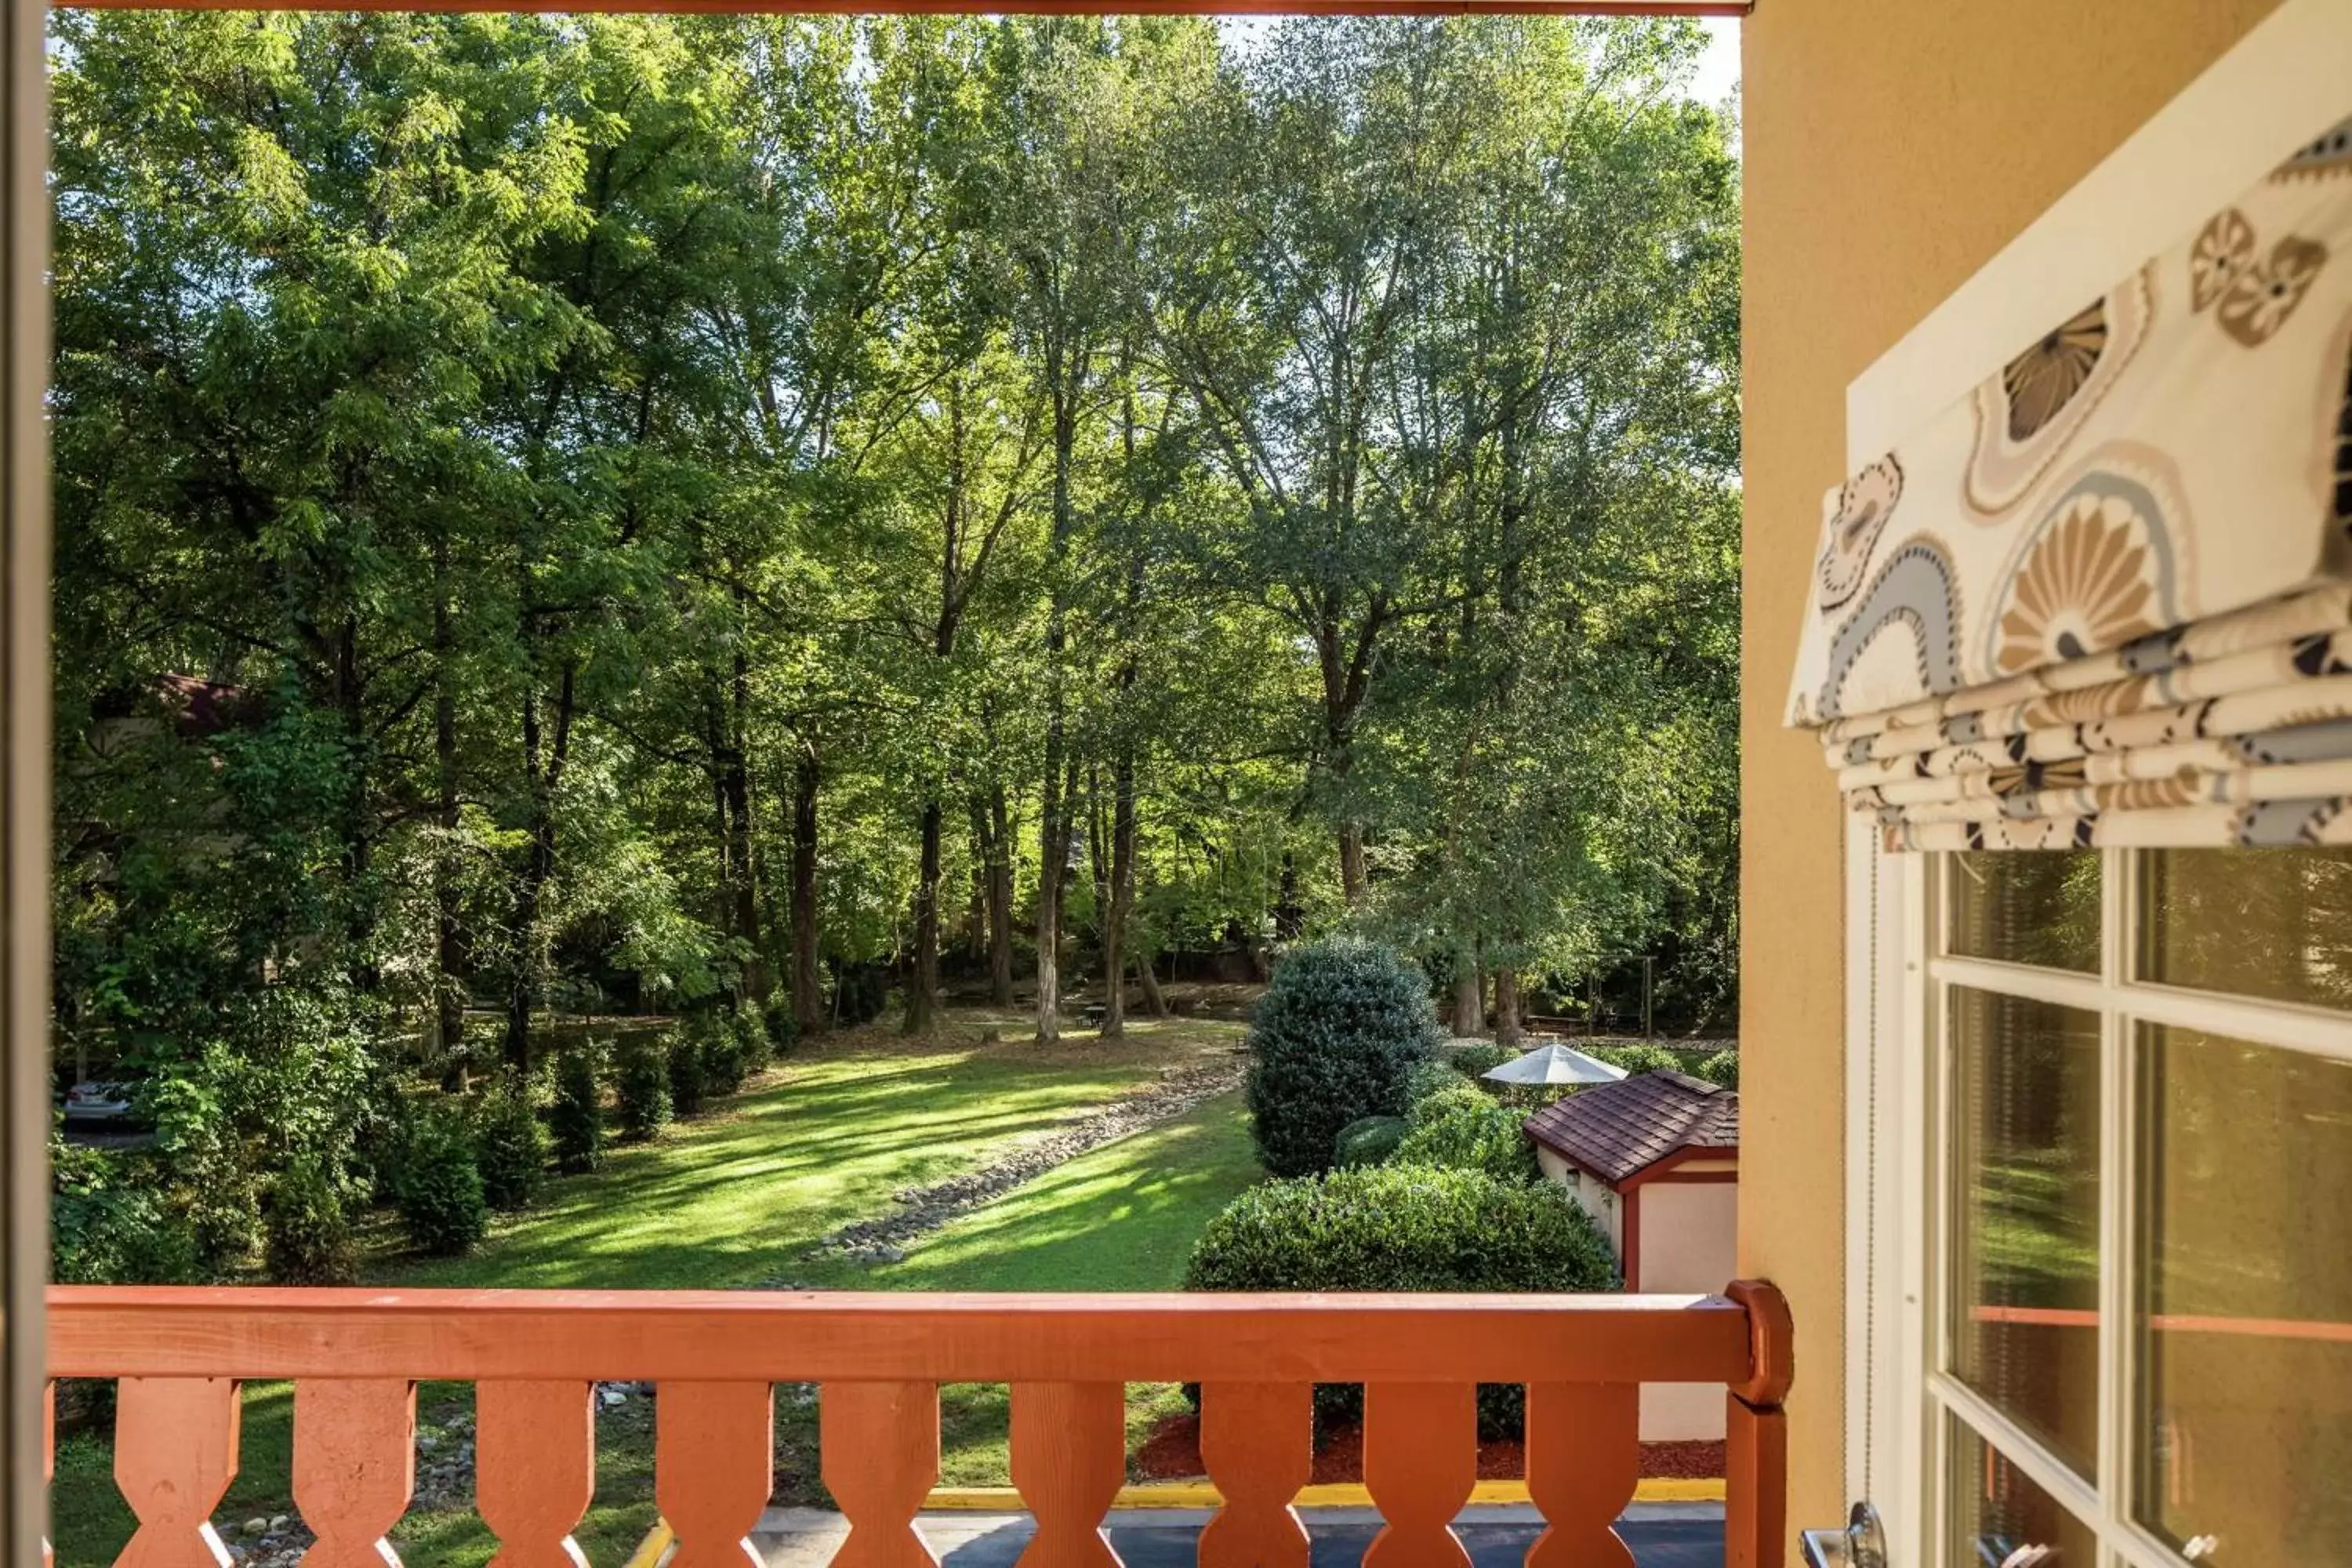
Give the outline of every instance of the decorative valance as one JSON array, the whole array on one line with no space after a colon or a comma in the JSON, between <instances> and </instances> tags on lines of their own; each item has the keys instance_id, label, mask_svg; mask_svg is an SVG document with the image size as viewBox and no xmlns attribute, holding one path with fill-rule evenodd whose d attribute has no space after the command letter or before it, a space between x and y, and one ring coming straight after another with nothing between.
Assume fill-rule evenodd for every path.
<instances>
[{"instance_id":1,"label":"decorative valance","mask_svg":"<svg viewBox=\"0 0 2352 1568\"><path fill-rule=\"evenodd\" d=\"M1788 721L1819 731L1847 800L1882 823L1890 849L1932 849L2352 843L2352 126L2349 120L2295 154L2253 189L2011 360L2001 371L1829 496Z\"/></svg>"}]
</instances>

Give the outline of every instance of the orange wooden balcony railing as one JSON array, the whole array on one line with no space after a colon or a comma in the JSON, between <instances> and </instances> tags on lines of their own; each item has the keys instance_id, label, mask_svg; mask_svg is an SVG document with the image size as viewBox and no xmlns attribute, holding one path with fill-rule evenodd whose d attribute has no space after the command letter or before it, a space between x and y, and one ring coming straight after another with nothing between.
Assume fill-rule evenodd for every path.
<instances>
[{"instance_id":1,"label":"orange wooden balcony railing","mask_svg":"<svg viewBox=\"0 0 2352 1568\"><path fill-rule=\"evenodd\" d=\"M1203 1460L1224 1502L1200 1539L1205 1568L1306 1568L1308 1541L1290 1501L1311 1473L1311 1385L1322 1382L1366 1384L1365 1481L1385 1525L1365 1558L1368 1568L1468 1568L1449 1525L1475 1483L1475 1384L1526 1384L1528 1489L1549 1524L1526 1560L1536 1568L1631 1564L1612 1527L1638 1483L1638 1384L1720 1382L1728 1400L1727 1560L1731 1568L1780 1568L1785 1539L1783 1398L1790 1379L1790 1318L1776 1289L1749 1282L1715 1296L994 1296L58 1287L49 1291L48 1365L52 1377L119 1378L114 1472L140 1525L121 1563L214 1564L226 1561L209 1521L236 1469L240 1380L293 1380L296 1506L316 1538L314 1568L397 1563L384 1538L411 1498L417 1380L477 1384L477 1508L500 1542L500 1568L569 1568L580 1561L569 1538L593 1495L593 1381L656 1382L656 1500L677 1540L674 1568L743 1568L772 1483L773 1383L818 1383L822 1477L852 1527L835 1562L854 1568L907 1568L936 1562L913 1523L939 1470L938 1384L956 1381L1012 1384L1012 1478L1038 1526L1024 1568L1116 1568L1099 1524L1125 1479L1124 1384L1200 1382Z\"/></svg>"}]
</instances>

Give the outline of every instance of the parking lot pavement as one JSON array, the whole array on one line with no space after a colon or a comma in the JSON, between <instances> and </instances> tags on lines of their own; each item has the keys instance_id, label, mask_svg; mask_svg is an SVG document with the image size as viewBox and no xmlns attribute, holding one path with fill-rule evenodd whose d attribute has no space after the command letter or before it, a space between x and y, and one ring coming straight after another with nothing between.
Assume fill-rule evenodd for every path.
<instances>
[{"instance_id":1,"label":"parking lot pavement","mask_svg":"<svg viewBox=\"0 0 2352 1568\"><path fill-rule=\"evenodd\" d=\"M1617 1526L1640 1568L1723 1568L1722 1508L1719 1503L1635 1505ZM936 1511L919 1516L919 1527L946 1568L1011 1568L1034 1531L1027 1515ZM1105 1525L1111 1543L1129 1568L1188 1568L1195 1563L1197 1539L1209 1513L1192 1510L1122 1510L1109 1515ZM814 1510L771 1510L753 1539L770 1568L819 1568L829 1561L846 1532L839 1515ZM1484 1505L1465 1510L1454 1527L1476 1568L1517 1568L1543 1524L1533 1509L1524 1505ZM1381 1523L1370 1509L1311 1509L1304 1511L1312 1544L1312 1568L1356 1568Z\"/></svg>"}]
</instances>

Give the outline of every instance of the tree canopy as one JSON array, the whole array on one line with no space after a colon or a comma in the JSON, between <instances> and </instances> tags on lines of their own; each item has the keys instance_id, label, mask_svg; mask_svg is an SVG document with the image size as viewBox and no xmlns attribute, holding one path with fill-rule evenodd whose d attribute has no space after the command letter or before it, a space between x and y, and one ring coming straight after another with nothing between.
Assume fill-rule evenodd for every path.
<instances>
[{"instance_id":1,"label":"tree canopy","mask_svg":"<svg viewBox=\"0 0 2352 1568\"><path fill-rule=\"evenodd\" d=\"M549 1006L790 1005L803 1031L826 1026L852 974L885 967L919 1029L955 964L1007 998L1033 973L1048 1036L1059 994L1179 951L1267 947L1341 924L1389 937L1454 984L1577 982L1628 953L1659 952L1689 1015L1724 1012L1735 984L1738 173L1728 116L1681 92L1701 42L1692 24L1527 18L1292 20L1247 35L1194 19L673 17L64 12L55 19L58 1015L65 1037L175 1060L278 1037L289 992L334 1019L422 1018L426 1052L460 1057L467 1005L502 1016L496 1051L528 1065Z\"/></svg>"}]
</instances>

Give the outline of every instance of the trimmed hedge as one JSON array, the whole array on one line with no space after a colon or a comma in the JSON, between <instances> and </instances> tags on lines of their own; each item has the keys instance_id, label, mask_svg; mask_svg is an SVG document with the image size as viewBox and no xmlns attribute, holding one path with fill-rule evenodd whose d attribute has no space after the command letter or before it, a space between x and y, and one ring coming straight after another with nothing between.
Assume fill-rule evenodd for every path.
<instances>
[{"instance_id":1,"label":"trimmed hedge","mask_svg":"<svg viewBox=\"0 0 2352 1568\"><path fill-rule=\"evenodd\" d=\"M567 1174L587 1173L602 1164L604 1132L597 1065L600 1048L592 1044L564 1051L558 1064L555 1097L548 1117L558 1168Z\"/></svg>"},{"instance_id":2,"label":"trimmed hedge","mask_svg":"<svg viewBox=\"0 0 2352 1568\"><path fill-rule=\"evenodd\" d=\"M396 1204L407 1237L419 1251L447 1257L466 1253L487 1234L489 1212L471 1131L457 1114L437 1110L417 1119L402 1167Z\"/></svg>"},{"instance_id":3,"label":"trimmed hedge","mask_svg":"<svg viewBox=\"0 0 2352 1568\"><path fill-rule=\"evenodd\" d=\"M1524 1118L1520 1112L1489 1099L1477 1105L1449 1104L1441 1114L1416 1120L1390 1159L1392 1164L1418 1164L1454 1170L1476 1170L1506 1181L1533 1181L1540 1175L1534 1147L1522 1131Z\"/></svg>"},{"instance_id":4,"label":"trimmed hedge","mask_svg":"<svg viewBox=\"0 0 2352 1568\"><path fill-rule=\"evenodd\" d=\"M1261 1163L1277 1178L1310 1174L1331 1167L1339 1131L1366 1117L1403 1113L1408 1069L1432 1058L1441 1036L1421 973L1391 950L1359 939L1339 938L1307 944L1284 960L1255 1011L1248 1043L1252 1058L1244 1088Z\"/></svg>"},{"instance_id":5,"label":"trimmed hedge","mask_svg":"<svg viewBox=\"0 0 2352 1568\"><path fill-rule=\"evenodd\" d=\"M1736 1092L1739 1087L1739 1058L1738 1050L1724 1050L1707 1057L1692 1069L1692 1075Z\"/></svg>"},{"instance_id":6,"label":"trimmed hedge","mask_svg":"<svg viewBox=\"0 0 2352 1568\"><path fill-rule=\"evenodd\" d=\"M1378 1116L1361 1119L1343 1129L1335 1141L1335 1163L1341 1168L1375 1165L1384 1163L1404 1139L1410 1125L1403 1117Z\"/></svg>"},{"instance_id":7,"label":"trimmed hedge","mask_svg":"<svg viewBox=\"0 0 2352 1568\"><path fill-rule=\"evenodd\" d=\"M1389 1164L1333 1172L1324 1177L1268 1182L1247 1191L1209 1223L1189 1262L1184 1289L1217 1291L1601 1291L1619 1289L1618 1268L1604 1237L1555 1184L1510 1184L1475 1171ZM1522 1423L1523 1390L1514 1384L1480 1389L1481 1427L1488 1436L1514 1436ZM1361 1418L1360 1386L1322 1385L1316 1392L1317 1417L1328 1427Z\"/></svg>"},{"instance_id":8,"label":"trimmed hedge","mask_svg":"<svg viewBox=\"0 0 2352 1568\"><path fill-rule=\"evenodd\" d=\"M270 1280L277 1284L315 1286L350 1284L356 1278L356 1256L348 1215L335 1183L316 1161L306 1156L293 1159L277 1179L263 1219L266 1268Z\"/></svg>"},{"instance_id":9,"label":"trimmed hedge","mask_svg":"<svg viewBox=\"0 0 2352 1568\"><path fill-rule=\"evenodd\" d=\"M549 1141L530 1105L529 1094L518 1076L509 1074L479 1100L475 1118L476 1155L487 1201L495 1210L519 1210L528 1205L538 1189L549 1155Z\"/></svg>"},{"instance_id":10,"label":"trimmed hedge","mask_svg":"<svg viewBox=\"0 0 2352 1568\"><path fill-rule=\"evenodd\" d=\"M651 1139L672 1119L673 1102L667 1051L659 1038L634 1037L621 1047L617 1058L615 1086L617 1120L623 1138L640 1142Z\"/></svg>"},{"instance_id":11,"label":"trimmed hedge","mask_svg":"<svg viewBox=\"0 0 2352 1568\"><path fill-rule=\"evenodd\" d=\"M1446 1065L1464 1079L1477 1082L1485 1073L1517 1058L1521 1053L1510 1047L1493 1042L1475 1046L1456 1047L1446 1052L1444 1059Z\"/></svg>"},{"instance_id":12,"label":"trimmed hedge","mask_svg":"<svg viewBox=\"0 0 2352 1568\"><path fill-rule=\"evenodd\" d=\"M683 1028L674 1031L667 1040L667 1054L669 1096L675 1115L681 1120L700 1116L705 1109L706 1072L701 1044L693 1030Z\"/></svg>"},{"instance_id":13,"label":"trimmed hedge","mask_svg":"<svg viewBox=\"0 0 2352 1568\"><path fill-rule=\"evenodd\" d=\"M1482 1089L1456 1079L1412 1100L1406 1118L1412 1128L1417 1129L1434 1121L1458 1114L1480 1112L1498 1103Z\"/></svg>"}]
</instances>

